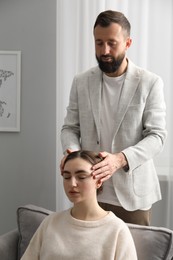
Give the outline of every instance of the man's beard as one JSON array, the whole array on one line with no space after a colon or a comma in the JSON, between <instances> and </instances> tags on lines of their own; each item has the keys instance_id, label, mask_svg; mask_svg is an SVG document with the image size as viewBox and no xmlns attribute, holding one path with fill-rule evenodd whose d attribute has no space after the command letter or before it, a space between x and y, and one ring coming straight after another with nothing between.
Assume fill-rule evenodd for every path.
<instances>
[{"instance_id":1,"label":"man's beard","mask_svg":"<svg viewBox=\"0 0 173 260\"><path fill-rule=\"evenodd\" d=\"M102 55L99 59L96 54L96 57L97 61L100 69L105 73L113 73L117 71L122 63L123 60L125 56L124 52L123 54L122 54L116 59L110 55ZM108 57L112 59L112 62L108 62L102 61L102 57L104 58L108 58Z\"/></svg>"}]
</instances>

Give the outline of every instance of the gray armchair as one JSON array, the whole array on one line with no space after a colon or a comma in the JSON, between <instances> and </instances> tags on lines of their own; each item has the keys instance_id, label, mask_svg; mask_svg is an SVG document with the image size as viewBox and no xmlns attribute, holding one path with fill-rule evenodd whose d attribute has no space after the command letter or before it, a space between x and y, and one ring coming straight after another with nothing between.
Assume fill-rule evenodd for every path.
<instances>
[{"instance_id":1,"label":"gray armchair","mask_svg":"<svg viewBox=\"0 0 173 260\"><path fill-rule=\"evenodd\" d=\"M46 209L32 205L28 205L17 208L17 219L18 229L12 231L0 236L0 260L19 260L23 254L30 240L37 228L44 218L52 212ZM151 226L149 227L136 225L132 224L128 224L129 228L131 232L135 243L138 256L138 260L173 260L173 231L162 227L155 227Z\"/></svg>"}]
</instances>

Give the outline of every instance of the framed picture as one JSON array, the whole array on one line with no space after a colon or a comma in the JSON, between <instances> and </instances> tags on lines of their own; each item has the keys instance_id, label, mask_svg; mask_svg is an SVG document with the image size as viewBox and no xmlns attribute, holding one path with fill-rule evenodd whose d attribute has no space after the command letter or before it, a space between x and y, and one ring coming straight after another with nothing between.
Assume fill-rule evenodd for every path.
<instances>
[{"instance_id":1,"label":"framed picture","mask_svg":"<svg viewBox=\"0 0 173 260\"><path fill-rule=\"evenodd\" d=\"M19 132L20 130L20 109L21 75L21 51L0 51L0 131L3 132Z\"/></svg>"}]
</instances>

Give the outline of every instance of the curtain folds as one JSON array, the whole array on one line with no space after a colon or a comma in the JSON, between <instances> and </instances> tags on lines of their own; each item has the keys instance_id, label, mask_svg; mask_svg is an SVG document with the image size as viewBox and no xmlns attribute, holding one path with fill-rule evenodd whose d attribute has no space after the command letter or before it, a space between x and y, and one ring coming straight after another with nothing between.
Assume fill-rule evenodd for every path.
<instances>
[{"instance_id":1,"label":"curtain folds","mask_svg":"<svg viewBox=\"0 0 173 260\"><path fill-rule=\"evenodd\" d=\"M167 108L167 124L168 136L166 144L163 151L155 159L156 166L160 179L163 197L163 202L159 202L156 206L155 215L156 220L154 224L163 225L173 229L173 206L172 199L173 187L173 156L171 150L173 146L173 138L171 134L173 129L173 125L171 111L173 111L173 104L172 100L173 96L173 75L172 71L173 63L173 8L173 4L172 0L162 1L164 0L130 0L94 0L90 1L86 0L57 0L57 133L57 203L57 210L61 210L66 208L70 205L64 194L62 186L62 180L59 171L59 166L62 154L60 139L60 132L66 111L72 80L74 75L91 67L96 65L94 46L93 31L93 26L96 16L102 11L108 9L112 9L120 11L124 13L130 21L132 28L132 45L128 51L127 56L135 63L140 66L150 70L161 76L165 85L164 91Z\"/></svg>"}]
</instances>

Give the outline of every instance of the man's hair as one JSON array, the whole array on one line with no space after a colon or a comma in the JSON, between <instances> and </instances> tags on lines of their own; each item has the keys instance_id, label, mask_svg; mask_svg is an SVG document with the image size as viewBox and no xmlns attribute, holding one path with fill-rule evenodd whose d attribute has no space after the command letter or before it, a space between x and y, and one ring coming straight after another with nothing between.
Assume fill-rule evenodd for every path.
<instances>
[{"instance_id":1,"label":"man's hair","mask_svg":"<svg viewBox=\"0 0 173 260\"><path fill-rule=\"evenodd\" d=\"M126 17L125 17L123 13L116 11L110 10L106 10L108 11L101 12L97 17L94 26L94 30L96 26L99 25L102 27L107 27L112 23L116 23L120 25L125 32L126 32L127 36L131 36L130 35L131 26L130 23Z\"/></svg>"},{"instance_id":2,"label":"man's hair","mask_svg":"<svg viewBox=\"0 0 173 260\"><path fill-rule=\"evenodd\" d=\"M67 156L64 162L64 167L65 165L68 161L73 159L80 158L88 162L92 165L94 165L102 161L104 159L97 153L92 151L82 150L78 150L80 151L75 151L67 155ZM102 186L97 190L97 194L101 192L102 190Z\"/></svg>"}]
</instances>

